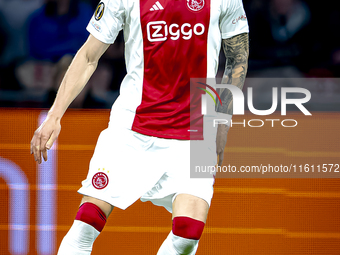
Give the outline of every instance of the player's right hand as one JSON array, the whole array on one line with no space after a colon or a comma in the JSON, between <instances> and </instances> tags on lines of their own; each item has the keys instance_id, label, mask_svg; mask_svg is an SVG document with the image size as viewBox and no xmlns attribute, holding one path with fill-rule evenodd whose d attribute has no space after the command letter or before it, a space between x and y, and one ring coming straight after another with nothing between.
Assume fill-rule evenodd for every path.
<instances>
[{"instance_id":1,"label":"player's right hand","mask_svg":"<svg viewBox=\"0 0 340 255\"><path fill-rule=\"evenodd\" d=\"M57 138L59 134L61 129L60 121L61 120L54 117L48 116L40 126L34 133L33 137L30 144L30 153L34 155L34 159L40 164L42 163L42 156L46 162L47 160L47 150L48 150L52 147L54 142Z\"/></svg>"}]
</instances>

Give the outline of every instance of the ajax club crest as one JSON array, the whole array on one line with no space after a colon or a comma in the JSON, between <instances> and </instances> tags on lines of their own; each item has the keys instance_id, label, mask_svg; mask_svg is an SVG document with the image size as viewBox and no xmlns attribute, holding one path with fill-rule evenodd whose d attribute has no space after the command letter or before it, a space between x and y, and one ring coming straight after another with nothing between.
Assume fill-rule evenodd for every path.
<instances>
[{"instance_id":1,"label":"ajax club crest","mask_svg":"<svg viewBox=\"0 0 340 255\"><path fill-rule=\"evenodd\" d=\"M205 3L204 0L187 0L187 5L190 10L195 11L199 11L203 9Z\"/></svg>"},{"instance_id":2,"label":"ajax club crest","mask_svg":"<svg viewBox=\"0 0 340 255\"><path fill-rule=\"evenodd\" d=\"M92 185L97 189L104 189L108 184L108 180L109 182L108 176L104 173L103 172L99 172L95 174L92 179Z\"/></svg>"}]
</instances>

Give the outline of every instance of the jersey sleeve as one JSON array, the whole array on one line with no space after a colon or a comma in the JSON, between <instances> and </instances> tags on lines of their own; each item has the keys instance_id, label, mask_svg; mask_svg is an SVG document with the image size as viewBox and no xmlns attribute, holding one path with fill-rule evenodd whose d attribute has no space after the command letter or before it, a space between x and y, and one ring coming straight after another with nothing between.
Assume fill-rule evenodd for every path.
<instances>
[{"instance_id":1,"label":"jersey sleeve","mask_svg":"<svg viewBox=\"0 0 340 255\"><path fill-rule=\"evenodd\" d=\"M96 8L95 12L90 21L87 27L87 29L94 37L103 42L109 44L113 44L120 30L123 28L125 19L125 11L124 6L121 0L102 0Z\"/></svg>"},{"instance_id":2,"label":"jersey sleeve","mask_svg":"<svg viewBox=\"0 0 340 255\"><path fill-rule=\"evenodd\" d=\"M249 31L248 23L245 11L244 10L242 0L222 0L222 8L220 19L220 29L222 37L222 39L226 39L242 33L248 33Z\"/></svg>"}]
</instances>

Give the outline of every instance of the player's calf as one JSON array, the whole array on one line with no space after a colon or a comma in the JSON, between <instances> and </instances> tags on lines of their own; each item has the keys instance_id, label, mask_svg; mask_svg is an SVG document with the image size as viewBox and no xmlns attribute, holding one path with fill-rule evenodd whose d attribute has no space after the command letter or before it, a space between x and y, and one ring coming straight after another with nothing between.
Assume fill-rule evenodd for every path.
<instances>
[{"instance_id":1,"label":"player's calf","mask_svg":"<svg viewBox=\"0 0 340 255\"><path fill-rule=\"evenodd\" d=\"M74 222L71 228L64 238L59 248L58 255L86 255L91 253L93 244L95 240L102 230L106 222L106 216L102 210L96 205L92 203L86 202L81 205L79 209Z\"/></svg>"},{"instance_id":2,"label":"player's calf","mask_svg":"<svg viewBox=\"0 0 340 255\"><path fill-rule=\"evenodd\" d=\"M204 227L204 222L187 217L183 216L177 216L179 217L174 217L173 222L172 230L158 252L158 255L192 255L196 253L198 247L198 243L203 231Z\"/></svg>"}]
</instances>

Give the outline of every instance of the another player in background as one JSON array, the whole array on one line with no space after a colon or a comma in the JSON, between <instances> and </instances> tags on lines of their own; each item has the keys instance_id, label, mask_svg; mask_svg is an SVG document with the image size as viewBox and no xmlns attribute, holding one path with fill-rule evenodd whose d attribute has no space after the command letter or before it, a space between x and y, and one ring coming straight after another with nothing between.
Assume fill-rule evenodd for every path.
<instances>
[{"instance_id":1,"label":"another player in background","mask_svg":"<svg viewBox=\"0 0 340 255\"><path fill-rule=\"evenodd\" d=\"M190 78L214 78L218 67L218 57L222 43L227 60L224 80L242 88L247 70L248 48L248 25L241 0L105 0L100 2L87 28L91 35L75 57L61 84L55 101L45 121L36 131L31 142L31 152L38 163L47 158L47 152L60 133L60 121L68 106L83 88L95 70L99 59L118 34L119 30L124 29L127 75L122 83L119 97L112 107L109 126L99 137L94 154L91 160L87 178L78 192L84 195L73 225L61 243L58 254L90 254L95 240L103 228L107 218L114 207L125 209L139 198L164 207L172 213L173 225L172 230L160 248L157 254L195 254L206 220L213 192L214 178L190 178L190 119L189 115L190 103ZM211 165L216 165L216 155L220 155L221 164L229 126L219 125L216 139L212 143L203 141L199 145ZM229 93L222 91L223 106L219 105L217 111L231 114L231 99Z\"/></svg>"}]
</instances>

